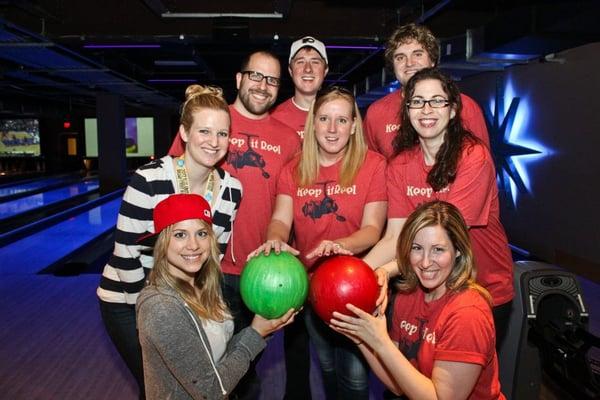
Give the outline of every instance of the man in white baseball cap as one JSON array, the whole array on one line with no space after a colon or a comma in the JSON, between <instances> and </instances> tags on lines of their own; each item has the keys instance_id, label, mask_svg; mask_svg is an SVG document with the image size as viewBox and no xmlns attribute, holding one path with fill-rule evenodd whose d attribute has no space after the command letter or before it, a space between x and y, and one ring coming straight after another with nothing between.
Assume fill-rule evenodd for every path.
<instances>
[{"instance_id":1,"label":"man in white baseball cap","mask_svg":"<svg viewBox=\"0 0 600 400\"><path fill-rule=\"evenodd\" d=\"M278 106L271 112L271 116L295 130L303 140L304 127L309 109L323 83L325 77L328 72L328 60L325 44L311 36L307 36L293 42L290 50L288 70L295 87L295 95ZM302 313L296 317L296 322L286 327L284 334L284 347L286 370L286 384L284 400L301 399L311 399L311 395L309 375L310 369L310 360L309 341Z\"/></svg>"},{"instance_id":2,"label":"man in white baseball cap","mask_svg":"<svg viewBox=\"0 0 600 400\"><path fill-rule=\"evenodd\" d=\"M289 126L297 132L301 139L303 138L304 126L308 111L317 94L323 83L324 79L328 72L328 60L325 44L311 36L306 36L293 42L290 50L288 70L295 87L295 92L294 96L277 106L271 115L280 121Z\"/></svg>"}]
</instances>

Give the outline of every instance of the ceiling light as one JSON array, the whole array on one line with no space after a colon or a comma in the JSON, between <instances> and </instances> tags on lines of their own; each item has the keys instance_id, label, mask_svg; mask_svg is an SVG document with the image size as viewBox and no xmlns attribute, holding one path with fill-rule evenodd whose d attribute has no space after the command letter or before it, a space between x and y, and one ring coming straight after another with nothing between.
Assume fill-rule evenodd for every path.
<instances>
[{"instance_id":1,"label":"ceiling light","mask_svg":"<svg viewBox=\"0 0 600 400\"><path fill-rule=\"evenodd\" d=\"M159 44L89 44L82 47L89 49L129 49L138 48L142 49L153 48L159 48L162 46Z\"/></svg>"},{"instance_id":2,"label":"ceiling light","mask_svg":"<svg viewBox=\"0 0 600 400\"><path fill-rule=\"evenodd\" d=\"M163 14L162 12L161 17L166 18L233 18L272 18L281 19L283 18L283 14L275 12L271 13L172 13L168 12Z\"/></svg>"},{"instance_id":3,"label":"ceiling light","mask_svg":"<svg viewBox=\"0 0 600 400\"><path fill-rule=\"evenodd\" d=\"M196 66L198 65L195 61L191 60L155 60L154 63L155 66Z\"/></svg>"},{"instance_id":4,"label":"ceiling light","mask_svg":"<svg viewBox=\"0 0 600 400\"><path fill-rule=\"evenodd\" d=\"M148 79L147 82L150 83L193 83L197 82L197 79Z\"/></svg>"},{"instance_id":5,"label":"ceiling light","mask_svg":"<svg viewBox=\"0 0 600 400\"><path fill-rule=\"evenodd\" d=\"M381 46L370 46L364 45L366 46L348 45L326 45L327 50L328 49L334 49L355 50L378 50L384 48Z\"/></svg>"}]
</instances>

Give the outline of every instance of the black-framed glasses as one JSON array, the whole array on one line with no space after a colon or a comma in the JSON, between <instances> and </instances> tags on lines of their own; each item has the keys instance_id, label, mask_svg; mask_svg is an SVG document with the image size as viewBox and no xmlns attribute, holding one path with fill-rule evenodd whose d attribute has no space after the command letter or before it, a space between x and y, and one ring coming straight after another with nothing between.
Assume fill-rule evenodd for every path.
<instances>
[{"instance_id":1,"label":"black-framed glasses","mask_svg":"<svg viewBox=\"0 0 600 400\"><path fill-rule=\"evenodd\" d=\"M244 71L240 72L243 74L247 74L248 78L253 81L256 82L262 82L263 79L266 79L266 83L271 86L277 87L280 86L281 80L280 78L271 76L268 76L256 71L252 71L246 70L248 71Z\"/></svg>"},{"instance_id":2,"label":"black-framed glasses","mask_svg":"<svg viewBox=\"0 0 600 400\"><path fill-rule=\"evenodd\" d=\"M425 107L425 104L429 104L430 108L442 108L446 107L450 104L449 100L442 98L435 98L428 100L416 97L407 101L407 107L411 109L421 109Z\"/></svg>"}]
</instances>

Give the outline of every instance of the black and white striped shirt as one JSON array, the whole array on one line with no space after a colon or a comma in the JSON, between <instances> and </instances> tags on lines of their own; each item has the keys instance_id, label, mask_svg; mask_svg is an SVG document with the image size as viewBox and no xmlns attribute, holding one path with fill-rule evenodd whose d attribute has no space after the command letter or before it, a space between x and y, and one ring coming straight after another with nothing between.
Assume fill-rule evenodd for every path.
<instances>
[{"instance_id":1,"label":"black and white striped shirt","mask_svg":"<svg viewBox=\"0 0 600 400\"><path fill-rule=\"evenodd\" d=\"M141 167L135 172L124 194L117 221L114 251L104 269L97 294L103 302L135 304L138 295L144 286L146 277L153 264L151 249L137 244L138 237L147 232L154 232L153 217L153 208L161 201L175 192L176 180L172 157L166 156ZM222 256L232 235L232 226L242 197L242 187L240 182L224 170L217 168L220 178L220 189L212 209L213 217L213 228Z\"/></svg>"}]
</instances>

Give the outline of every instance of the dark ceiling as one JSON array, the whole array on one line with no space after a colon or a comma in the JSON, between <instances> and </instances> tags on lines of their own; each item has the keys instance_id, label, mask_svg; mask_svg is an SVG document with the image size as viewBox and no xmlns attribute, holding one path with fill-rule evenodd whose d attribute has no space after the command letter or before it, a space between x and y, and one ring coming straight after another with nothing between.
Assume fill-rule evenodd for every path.
<instances>
[{"instance_id":1,"label":"dark ceiling","mask_svg":"<svg viewBox=\"0 0 600 400\"><path fill-rule=\"evenodd\" d=\"M0 1L0 114L47 113L67 107L93 110L97 92L121 93L129 106L149 109L164 108L175 110L190 82L208 83L223 86L230 101L235 94L234 76L244 55L253 49L268 48L276 52L285 66L291 41L306 35L314 35L332 47L328 48L330 70L327 80L355 88L365 102L380 95L377 89L393 79L384 70L382 51L385 38L399 24L416 21L427 24L442 41L442 66L458 79L481 71L500 70L516 63L555 61L551 54L564 49L600 40L600 1L445 1L423 0L389 1L367 0L326 1L304 0L202 2L189 0L116 0L94 1L72 0ZM292 95L292 84L288 79L281 88L280 99Z\"/></svg>"}]
</instances>

